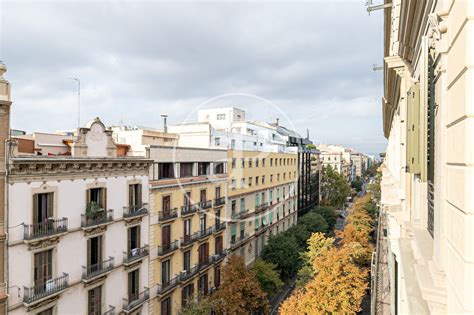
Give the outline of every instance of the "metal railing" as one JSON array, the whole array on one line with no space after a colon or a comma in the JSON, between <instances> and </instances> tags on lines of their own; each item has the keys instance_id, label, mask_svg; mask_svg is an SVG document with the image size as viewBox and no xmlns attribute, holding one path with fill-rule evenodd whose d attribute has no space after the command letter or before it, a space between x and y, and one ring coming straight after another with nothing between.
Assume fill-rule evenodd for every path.
<instances>
[{"instance_id":1,"label":"metal railing","mask_svg":"<svg viewBox=\"0 0 474 315\"><path fill-rule=\"evenodd\" d=\"M116 314L115 311L116 308L113 306L109 305L109 309L105 312L104 311L103 315L114 315Z\"/></svg>"},{"instance_id":2,"label":"metal railing","mask_svg":"<svg viewBox=\"0 0 474 315\"><path fill-rule=\"evenodd\" d=\"M227 255L227 251L225 250L221 250L220 252L216 253L214 253L216 254L211 256L211 262L214 263L218 262L222 259Z\"/></svg>"},{"instance_id":3,"label":"metal railing","mask_svg":"<svg viewBox=\"0 0 474 315\"><path fill-rule=\"evenodd\" d=\"M123 310L126 311L130 311L139 306L149 299L149 288L145 287L143 291L142 292L129 294L128 298L123 298Z\"/></svg>"},{"instance_id":4,"label":"metal railing","mask_svg":"<svg viewBox=\"0 0 474 315\"><path fill-rule=\"evenodd\" d=\"M236 239L231 239L231 245L234 247L238 246L241 243L246 240L249 236L248 232L243 235L239 235L241 236L234 238Z\"/></svg>"},{"instance_id":5,"label":"metal railing","mask_svg":"<svg viewBox=\"0 0 474 315\"><path fill-rule=\"evenodd\" d=\"M157 292L158 294L162 294L177 286L178 285L180 281L180 277L179 276L175 276L175 277L161 284L157 284Z\"/></svg>"},{"instance_id":6,"label":"metal railing","mask_svg":"<svg viewBox=\"0 0 474 315\"><path fill-rule=\"evenodd\" d=\"M181 271L180 276L180 281L185 281L191 278L198 273L199 269L199 267L200 266L196 265L190 268L191 269Z\"/></svg>"},{"instance_id":7,"label":"metal railing","mask_svg":"<svg viewBox=\"0 0 474 315\"><path fill-rule=\"evenodd\" d=\"M191 205L185 205L181 207L181 215L185 215L189 214L194 213L198 210L199 206L200 205L195 205L189 204Z\"/></svg>"},{"instance_id":8,"label":"metal railing","mask_svg":"<svg viewBox=\"0 0 474 315\"><path fill-rule=\"evenodd\" d=\"M177 208L173 208L171 209L160 211L158 213L158 219L161 223L161 221L165 221L177 218L178 214Z\"/></svg>"},{"instance_id":9,"label":"metal railing","mask_svg":"<svg viewBox=\"0 0 474 315\"><path fill-rule=\"evenodd\" d=\"M225 197L219 197L221 198L216 198L214 201L214 206L220 206L225 204Z\"/></svg>"},{"instance_id":10,"label":"metal railing","mask_svg":"<svg viewBox=\"0 0 474 315\"><path fill-rule=\"evenodd\" d=\"M208 209L212 207L212 200L207 200L209 201L203 201L199 202L199 206L201 210L203 210Z\"/></svg>"},{"instance_id":11,"label":"metal railing","mask_svg":"<svg viewBox=\"0 0 474 315\"><path fill-rule=\"evenodd\" d=\"M66 289L69 284L69 275L63 272L62 276L55 278L47 280L44 282L36 284L31 287L24 287L24 291L23 302L29 304Z\"/></svg>"},{"instance_id":12,"label":"metal railing","mask_svg":"<svg viewBox=\"0 0 474 315\"><path fill-rule=\"evenodd\" d=\"M138 205L134 205L126 207L123 207L123 217L125 218L129 218L138 216L147 215L148 213L148 204L146 203L145 203Z\"/></svg>"},{"instance_id":13,"label":"metal railing","mask_svg":"<svg viewBox=\"0 0 474 315\"><path fill-rule=\"evenodd\" d=\"M220 232L222 230L226 228L226 226L225 222L221 222L214 225L214 232Z\"/></svg>"},{"instance_id":14,"label":"metal railing","mask_svg":"<svg viewBox=\"0 0 474 315\"><path fill-rule=\"evenodd\" d=\"M243 218L249 214L249 210L247 208L246 210L237 212L237 213L232 214L232 219L239 219Z\"/></svg>"},{"instance_id":15,"label":"metal railing","mask_svg":"<svg viewBox=\"0 0 474 315\"><path fill-rule=\"evenodd\" d=\"M58 234L67 232L68 228L68 218L63 218L61 219L47 219L47 221L43 222L26 225L24 225L24 239L29 240L46 237Z\"/></svg>"},{"instance_id":16,"label":"metal railing","mask_svg":"<svg viewBox=\"0 0 474 315\"><path fill-rule=\"evenodd\" d=\"M134 248L126 252L123 252L123 259L124 263L129 263L139 259L145 257L149 254L149 249L148 245L145 245L139 248Z\"/></svg>"},{"instance_id":17,"label":"metal railing","mask_svg":"<svg viewBox=\"0 0 474 315\"><path fill-rule=\"evenodd\" d=\"M208 267L212 262L211 257L213 256L208 256L203 259L199 259L200 261L199 260L197 267L198 265L198 270L202 270Z\"/></svg>"},{"instance_id":18,"label":"metal railing","mask_svg":"<svg viewBox=\"0 0 474 315\"><path fill-rule=\"evenodd\" d=\"M113 221L113 210L108 210L102 209L102 210L90 212L91 213L81 214L81 227L90 227L98 225L107 223Z\"/></svg>"},{"instance_id":19,"label":"metal railing","mask_svg":"<svg viewBox=\"0 0 474 315\"><path fill-rule=\"evenodd\" d=\"M164 244L160 246L158 246L158 256L162 256L167 254L175 250L179 247L179 243L178 240L176 240L172 242L167 244Z\"/></svg>"},{"instance_id":20,"label":"metal railing","mask_svg":"<svg viewBox=\"0 0 474 315\"><path fill-rule=\"evenodd\" d=\"M181 246L186 246L194 242L199 239L200 235L199 232L195 232L195 233L188 235L186 235L180 239Z\"/></svg>"},{"instance_id":21,"label":"metal railing","mask_svg":"<svg viewBox=\"0 0 474 315\"><path fill-rule=\"evenodd\" d=\"M269 207L269 204L267 203L263 203L259 205L255 207L255 208L254 212L257 213L263 211Z\"/></svg>"},{"instance_id":22,"label":"metal railing","mask_svg":"<svg viewBox=\"0 0 474 315\"><path fill-rule=\"evenodd\" d=\"M198 233L197 231L198 235L199 238L203 238L208 236L212 234L213 228L211 227L208 228L204 230L200 230Z\"/></svg>"},{"instance_id":23,"label":"metal railing","mask_svg":"<svg viewBox=\"0 0 474 315\"><path fill-rule=\"evenodd\" d=\"M105 273L113 269L114 265L114 257L109 257L109 259L103 261L89 266L82 266L82 279L87 280L88 280Z\"/></svg>"}]
</instances>

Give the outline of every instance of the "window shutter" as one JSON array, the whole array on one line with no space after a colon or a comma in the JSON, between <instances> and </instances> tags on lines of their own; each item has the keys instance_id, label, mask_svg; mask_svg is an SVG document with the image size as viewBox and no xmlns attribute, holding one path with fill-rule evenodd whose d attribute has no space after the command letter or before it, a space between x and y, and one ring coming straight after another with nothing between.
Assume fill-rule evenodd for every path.
<instances>
[{"instance_id":1,"label":"window shutter","mask_svg":"<svg viewBox=\"0 0 474 315\"><path fill-rule=\"evenodd\" d=\"M408 90L407 96L407 121L406 125L407 129L407 143L406 152L407 168L407 172L415 174L420 174L420 160L419 147L420 143L419 139L420 135L420 97L420 93L419 84L417 83Z\"/></svg>"},{"instance_id":2,"label":"window shutter","mask_svg":"<svg viewBox=\"0 0 474 315\"><path fill-rule=\"evenodd\" d=\"M105 188L100 189L102 190L102 194L101 199L102 205L105 211L106 209L107 211L107 189Z\"/></svg>"},{"instance_id":3,"label":"window shutter","mask_svg":"<svg viewBox=\"0 0 474 315\"><path fill-rule=\"evenodd\" d=\"M91 193L90 189L87 189L86 192L86 203L89 204L90 204L91 200Z\"/></svg>"},{"instance_id":4,"label":"window shutter","mask_svg":"<svg viewBox=\"0 0 474 315\"><path fill-rule=\"evenodd\" d=\"M141 206L142 204L142 184L138 184L136 185L137 189L137 200L136 200L138 205Z\"/></svg>"},{"instance_id":5,"label":"window shutter","mask_svg":"<svg viewBox=\"0 0 474 315\"><path fill-rule=\"evenodd\" d=\"M133 197L134 189L133 190L134 186L134 185L129 185L129 204L130 210L134 204L134 195Z\"/></svg>"},{"instance_id":6,"label":"window shutter","mask_svg":"<svg viewBox=\"0 0 474 315\"><path fill-rule=\"evenodd\" d=\"M49 218L53 217L53 193L48 193L47 196L47 217Z\"/></svg>"},{"instance_id":7,"label":"window shutter","mask_svg":"<svg viewBox=\"0 0 474 315\"><path fill-rule=\"evenodd\" d=\"M34 194L33 197L33 223L38 223L38 219L39 215L38 214L38 194Z\"/></svg>"}]
</instances>

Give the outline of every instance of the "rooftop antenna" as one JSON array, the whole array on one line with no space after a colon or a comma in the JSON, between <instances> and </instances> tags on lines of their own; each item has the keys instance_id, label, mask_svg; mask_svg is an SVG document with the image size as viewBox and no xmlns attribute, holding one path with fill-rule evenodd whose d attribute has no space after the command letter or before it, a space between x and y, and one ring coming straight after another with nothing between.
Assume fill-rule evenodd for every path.
<instances>
[{"instance_id":1,"label":"rooftop antenna","mask_svg":"<svg viewBox=\"0 0 474 315\"><path fill-rule=\"evenodd\" d=\"M168 115L166 114L162 114L160 115L163 119L163 129L164 133L167 133L167 119Z\"/></svg>"},{"instance_id":2,"label":"rooftop antenna","mask_svg":"<svg viewBox=\"0 0 474 315\"><path fill-rule=\"evenodd\" d=\"M379 10L388 8L392 7L392 3L390 2L391 3L377 4L379 5L373 4L373 0L367 0L366 4L368 13L370 14L371 11Z\"/></svg>"},{"instance_id":3,"label":"rooftop antenna","mask_svg":"<svg viewBox=\"0 0 474 315\"><path fill-rule=\"evenodd\" d=\"M77 103L77 108L78 112L77 123L79 129L80 127L80 94L81 86L80 79L78 78L67 78L73 80L77 82L77 98L78 96Z\"/></svg>"},{"instance_id":4,"label":"rooftop antenna","mask_svg":"<svg viewBox=\"0 0 474 315\"><path fill-rule=\"evenodd\" d=\"M372 67L372 68L374 72L376 71L383 70L383 66L378 66L377 64L373 64Z\"/></svg>"}]
</instances>

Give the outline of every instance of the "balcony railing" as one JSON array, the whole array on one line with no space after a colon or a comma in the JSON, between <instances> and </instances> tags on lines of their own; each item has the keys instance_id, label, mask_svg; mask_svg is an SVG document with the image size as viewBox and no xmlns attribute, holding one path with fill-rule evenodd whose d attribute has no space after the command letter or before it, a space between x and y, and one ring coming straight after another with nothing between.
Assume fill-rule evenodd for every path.
<instances>
[{"instance_id":1,"label":"balcony railing","mask_svg":"<svg viewBox=\"0 0 474 315\"><path fill-rule=\"evenodd\" d=\"M132 311L143 304L144 303L149 299L149 288L145 287L143 291L139 293L129 294L128 298L123 298L123 309L126 313Z\"/></svg>"},{"instance_id":2,"label":"balcony railing","mask_svg":"<svg viewBox=\"0 0 474 315\"><path fill-rule=\"evenodd\" d=\"M168 281L164 282L161 284L157 284L157 294L160 295L165 293L178 285L180 281L180 277L178 276L176 276Z\"/></svg>"},{"instance_id":3,"label":"balcony railing","mask_svg":"<svg viewBox=\"0 0 474 315\"><path fill-rule=\"evenodd\" d=\"M233 220L240 219L244 218L245 217L249 214L249 210L247 208L246 210L238 212L235 213L231 216Z\"/></svg>"},{"instance_id":4,"label":"balcony railing","mask_svg":"<svg viewBox=\"0 0 474 315\"><path fill-rule=\"evenodd\" d=\"M175 219L178 215L178 213L177 208L172 208L174 209L170 209L161 211L158 212L158 218L160 222Z\"/></svg>"},{"instance_id":5,"label":"balcony railing","mask_svg":"<svg viewBox=\"0 0 474 315\"><path fill-rule=\"evenodd\" d=\"M158 246L158 256L163 256L175 250L179 247L179 243L178 240L176 240L172 242L167 244L164 244L160 246Z\"/></svg>"},{"instance_id":6,"label":"balcony railing","mask_svg":"<svg viewBox=\"0 0 474 315\"><path fill-rule=\"evenodd\" d=\"M185 281L191 278L198 273L199 269L199 267L200 266L196 265L192 267L188 270L185 270L181 272L179 278L180 276L180 281Z\"/></svg>"},{"instance_id":7,"label":"balcony railing","mask_svg":"<svg viewBox=\"0 0 474 315\"><path fill-rule=\"evenodd\" d=\"M47 237L67 232L68 228L68 219L66 218L56 220L54 219L47 219L47 221L43 222L26 225L24 225L24 240L30 240Z\"/></svg>"},{"instance_id":8,"label":"balcony railing","mask_svg":"<svg viewBox=\"0 0 474 315\"><path fill-rule=\"evenodd\" d=\"M198 237L200 238L203 238L208 236L212 234L213 228L211 227L208 228L204 230L200 230L198 233Z\"/></svg>"},{"instance_id":9,"label":"balcony railing","mask_svg":"<svg viewBox=\"0 0 474 315\"><path fill-rule=\"evenodd\" d=\"M211 257L211 261L212 263L216 263L220 261L227 255L227 251L225 250L221 250L221 251L212 256Z\"/></svg>"},{"instance_id":10,"label":"balcony railing","mask_svg":"<svg viewBox=\"0 0 474 315\"><path fill-rule=\"evenodd\" d=\"M102 210L94 211L85 214L81 214L81 227L85 228L103 224L114 221L113 220L113 210L108 210L100 209Z\"/></svg>"},{"instance_id":11,"label":"balcony railing","mask_svg":"<svg viewBox=\"0 0 474 315\"><path fill-rule=\"evenodd\" d=\"M181 215L186 215L194 213L198 210L199 206L197 205L193 205L189 204L191 205L185 205L181 207Z\"/></svg>"},{"instance_id":12,"label":"balcony railing","mask_svg":"<svg viewBox=\"0 0 474 315\"><path fill-rule=\"evenodd\" d=\"M212 200L207 200L209 201L201 201L199 204L200 209L203 210L208 209L212 207Z\"/></svg>"},{"instance_id":13,"label":"balcony railing","mask_svg":"<svg viewBox=\"0 0 474 315\"><path fill-rule=\"evenodd\" d=\"M123 208L123 217L125 218L129 218L141 216L149 214L148 213L148 204L146 203L144 203L140 205L134 205L126 207Z\"/></svg>"},{"instance_id":14,"label":"balcony railing","mask_svg":"<svg viewBox=\"0 0 474 315\"><path fill-rule=\"evenodd\" d=\"M197 266L198 266L198 270L202 270L206 268L211 265L212 261L211 255L200 260Z\"/></svg>"},{"instance_id":15,"label":"balcony railing","mask_svg":"<svg viewBox=\"0 0 474 315\"><path fill-rule=\"evenodd\" d=\"M115 307L110 305L109 304L109 308L105 313L104 311L103 315L114 315L116 314L115 309Z\"/></svg>"},{"instance_id":16,"label":"balcony railing","mask_svg":"<svg viewBox=\"0 0 474 315\"><path fill-rule=\"evenodd\" d=\"M24 291L23 302L27 304L31 304L37 301L57 293L63 291L68 287L69 283L69 275L63 272L62 276L55 278L47 280L43 283L37 284L31 287L24 287Z\"/></svg>"},{"instance_id":17,"label":"balcony railing","mask_svg":"<svg viewBox=\"0 0 474 315\"><path fill-rule=\"evenodd\" d=\"M108 272L113 269L114 265L114 257L109 257L109 259L103 261L86 267L87 266L82 266L82 279L85 280L89 280Z\"/></svg>"},{"instance_id":18,"label":"balcony railing","mask_svg":"<svg viewBox=\"0 0 474 315\"><path fill-rule=\"evenodd\" d=\"M127 264L131 263L140 259L147 256L149 253L149 249L148 245L144 245L143 247L138 248L134 248L130 250L127 252L123 252L124 257L123 258L124 263Z\"/></svg>"},{"instance_id":19,"label":"balcony railing","mask_svg":"<svg viewBox=\"0 0 474 315\"><path fill-rule=\"evenodd\" d=\"M238 246L243 242L249 237L249 234L247 233L243 234L245 235L240 235L240 236L233 239L231 239L231 244L234 248Z\"/></svg>"},{"instance_id":20,"label":"balcony railing","mask_svg":"<svg viewBox=\"0 0 474 315\"><path fill-rule=\"evenodd\" d=\"M181 246L186 246L194 242L199 239L200 235L199 232L195 232L195 233L188 235L184 235L186 236L182 237L180 242L181 244Z\"/></svg>"},{"instance_id":21,"label":"balcony railing","mask_svg":"<svg viewBox=\"0 0 474 315\"><path fill-rule=\"evenodd\" d=\"M221 222L216 224L215 223L213 230L214 233L220 232L220 231L224 230L226 226L225 222Z\"/></svg>"},{"instance_id":22,"label":"balcony railing","mask_svg":"<svg viewBox=\"0 0 474 315\"><path fill-rule=\"evenodd\" d=\"M214 206L217 207L215 206L220 206L225 204L225 197L219 197L221 198L216 198L214 201Z\"/></svg>"},{"instance_id":23,"label":"balcony railing","mask_svg":"<svg viewBox=\"0 0 474 315\"><path fill-rule=\"evenodd\" d=\"M259 212L263 211L269 207L269 204L267 203L263 203L255 207L255 211L256 213Z\"/></svg>"}]
</instances>

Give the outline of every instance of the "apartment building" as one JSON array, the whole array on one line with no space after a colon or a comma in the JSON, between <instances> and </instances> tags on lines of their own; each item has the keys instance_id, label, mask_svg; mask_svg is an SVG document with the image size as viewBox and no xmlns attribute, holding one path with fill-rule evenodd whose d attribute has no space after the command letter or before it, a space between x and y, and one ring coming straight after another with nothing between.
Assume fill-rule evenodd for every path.
<instances>
[{"instance_id":1,"label":"apartment building","mask_svg":"<svg viewBox=\"0 0 474 315\"><path fill-rule=\"evenodd\" d=\"M389 8L385 9L384 62L383 130L388 142L382 167L382 208L386 217L389 243L389 261L392 314L410 314L466 314L474 312L474 225L474 200L473 196L474 174L474 156L472 152L474 140L474 100L473 94L474 78L473 55L474 39L474 6L472 1L461 0L417 1L394 0Z\"/></svg>"},{"instance_id":2,"label":"apartment building","mask_svg":"<svg viewBox=\"0 0 474 315\"><path fill-rule=\"evenodd\" d=\"M111 138L112 133L97 117L85 127L79 128L73 136L66 135L61 142L58 135L42 134L38 136L11 138L8 143L7 189L8 219L7 261L8 279L8 312L12 314L85 314L146 313L149 296L148 281L148 171L151 163L146 159L120 156L118 147ZM40 139L50 139L51 143L38 141Z\"/></svg>"},{"instance_id":3,"label":"apartment building","mask_svg":"<svg viewBox=\"0 0 474 315\"><path fill-rule=\"evenodd\" d=\"M178 140L179 145L187 146L193 144L206 148L221 148L227 150L227 159L229 167L228 188L227 219L231 221L228 227L226 243L230 250L243 256L247 264L251 264L260 253L269 235L280 232L297 223L297 193L299 169L298 158L298 146L288 147L288 140L294 135L283 131L277 123L269 123L246 120L245 111L236 108L226 107L207 110L198 111L198 122L170 126L169 130L179 135Z\"/></svg>"},{"instance_id":4,"label":"apartment building","mask_svg":"<svg viewBox=\"0 0 474 315\"><path fill-rule=\"evenodd\" d=\"M360 153L353 151L351 151L350 158L354 169L353 174L353 180L362 178L362 176L367 167L367 160L365 156Z\"/></svg>"},{"instance_id":5,"label":"apartment building","mask_svg":"<svg viewBox=\"0 0 474 315\"><path fill-rule=\"evenodd\" d=\"M227 151L220 149L188 148L181 147L153 146L148 147L148 156L154 161L150 173L150 208L151 212L150 227L150 244L158 251L151 257L150 272L150 287L153 288L150 313L159 314L176 314L189 300L209 293L219 287L221 279L221 267L227 253L225 237L226 226L227 166Z\"/></svg>"}]
</instances>

